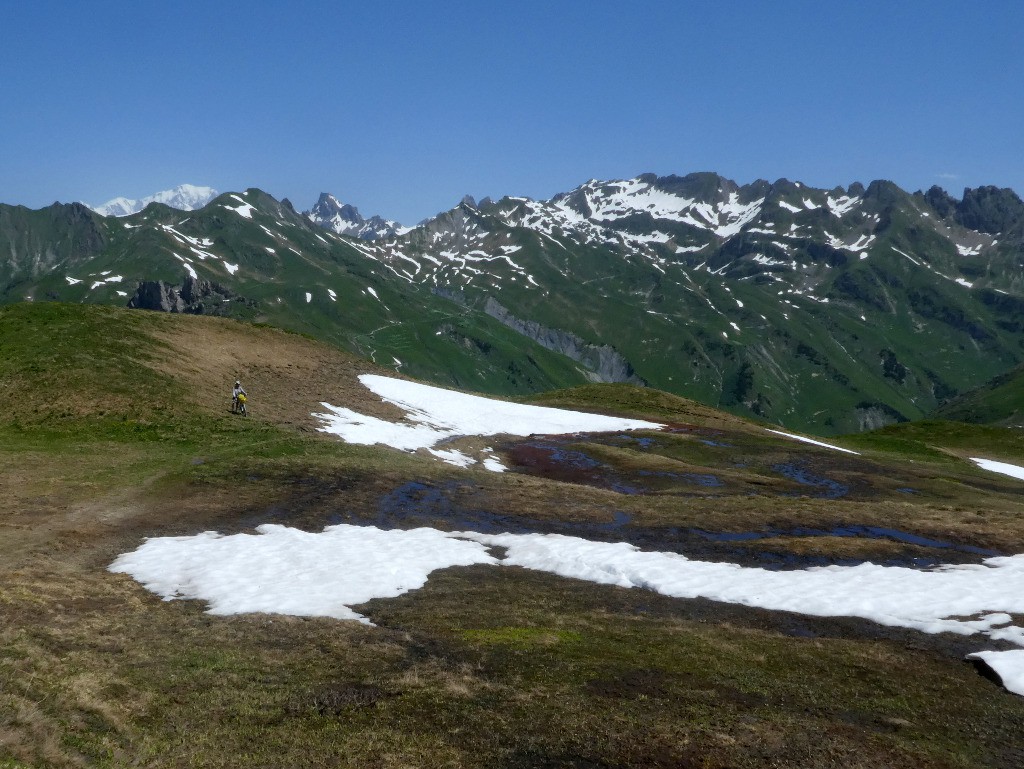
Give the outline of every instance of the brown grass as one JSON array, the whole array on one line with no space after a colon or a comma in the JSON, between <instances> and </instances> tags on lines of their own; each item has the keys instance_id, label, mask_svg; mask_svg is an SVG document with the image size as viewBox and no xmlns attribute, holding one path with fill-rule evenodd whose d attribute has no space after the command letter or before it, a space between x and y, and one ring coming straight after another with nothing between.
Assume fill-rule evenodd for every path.
<instances>
[{"instance_id":1,"label":"brown grass","mask_svg":"<svg viewBox=\"0 0 1024 769\"><path fill-rule=\"evenodd\" d=\"M251 416L282 426L310 432L320 425L310 414L322 410L321 401L344 406L381 418L398 419L404 412L383 402L358 381L358 374L375 373L373 365L323 343L268 327L252 326L228 320L201 316L170 320L159 324L152 335L171 348L166 358L148 365L186 384L193 394L196 407L210 411L230 410L232 383L238 378L248 393ZM380 371L392 377L394 371Z\"/></svg>"},{"instance_id":2,"label":"brown grass","mask_svg":"<svg viewBox=\"0 0 1024 769\"><path fill-rule=\"evenodd\" d=\"M1018 767L1014 743L1024 726L1024 701L1002 693L960 661L972 639L918 634L851 619L812 618L702 601L686 601L509 568L477 567L436 572L422 590L357 608L379 625L260 615L212 617L199 602L165 602L106 566L145 537L247 529L267 519L319 530L331 515L349 512L375 516L380 498L410 480L426 482L448 494L456 507L549 522L610 522L625 511L635 526L743 531L796 525L873 524L987 546L1008 547L1021 541L1019 502L1008 482L979 487L968 474L956 480L924 466L897 468L873 498L834 500L746 495L758 472L737 469L721 498L639 497L522 475L464 471L386 450L327 452L324 438L305 453L255 460L243 468L189 464L192 456L158 442L69 444L57 451L0 447L0 767L163 766L603 767ZM154 316L149 331L167 347L164 359L146 364L187 384L192 409L208 415L227 409L230 384L239 376L252 396L253 421L282 427L289 436L316 428L309 414L323 400L393 420L401 415L356 380L369 365L304 338L218 319ZM747 545L842 556L903 546L841 538L781 538ZM866 461L825 468L846 480L877 469ZM658 466L704 470L690 457L656 459ZM601 456L641 467L641 456L613 449ZM893 497L889 486L921 487L919 497Z\"/></svg>"}]
</instances>

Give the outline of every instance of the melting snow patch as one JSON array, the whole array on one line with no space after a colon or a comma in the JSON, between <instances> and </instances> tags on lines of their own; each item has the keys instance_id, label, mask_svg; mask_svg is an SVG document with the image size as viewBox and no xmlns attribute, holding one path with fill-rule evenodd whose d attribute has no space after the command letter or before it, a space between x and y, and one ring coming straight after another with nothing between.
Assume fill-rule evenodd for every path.
<instances>
[{"instance_id":1,"label":"melting snow patch","mask_svg":"<svg viewBox=\"0 0 1024 769\"><path fill-rule=\"evenodd\" d=\"M257 612L367 620L349 608L375 598L395 597L423 586L432 570L454 566L496 562L482 544L450 538L440 531L424 528L408 531L337 525L316 534L273 524L260 525L256 534L221 535L210 531L191 537L151 538L135 551L118 557L109 568L111 572L128 574L165 600L200 599L209 602L209 613L222 615Z\"/></svg>"},{"instance_id":2,"label":"melting snow patch","mask_svg":"<svg viewBox=\"0 0 1024 769\"><path fill-rule=\"evenodd\" d=\"M331 289L327 289L327 292L332 302L337 300L337 296L335 291Z\"/></svg>"},{"instance_id":3,"label":"melting snow patch","mask_svg":"<svg viewBox=\"0 0 1024 769\"><path fill-rule=\"evenodd\" d=\"M483 451L483 456L482 463L485 469L495 472L505 472L508 468L502 463L498 457L493 456L492 449L488 448Z\"/></svg>"},{"instance_id":4,"label":"melting snow patch","mask_svg":"<svg viewBox=\"0 0 1024 769\"><path fill-rule=\"evenodd\" d=\"M460 436L555 434L662 428L661 424L639 420L618 418L559 409L512 403L376 375L360 375L360 382L384 400L406 410L407 422L391 422L325 403L321 404L328 412L312 414L325 424L319 431L335 434L350 443L365 445L381 444L408 451L432 448L444 440Z\"/></svg>"},{"instance_id":5,"label":"melting snow patch","mask_svg":"<svg viewBox=\"0 0 1024 769\"><path fill-rule=\"evenodd\" d=\"M439 458L445 463L460 467L467 467L477 463L473 458L459 451L455 450L428 449L429 453Z\"/></svg>"},{"instance_id":6,"label":"melting snow patch","mask_svg":"<svg viewBox=\"0 0 1024 769\"><path fill-rule=\"evenodd\" d=\"M73 285L78 284L84 282L80 279L76 279L69 276L65 276L65 280L67 281L69 285Z\"/></svg>"},{"instance_id":7,"label":"melting snow patch","mask_svg":"<svg viewBox=\"0 0 1024 769\"><path fill-rule=\"evenodd\" d=\"M844 196L837 199L827 196L827 204L831 213L837 217L841 217L850 211L860 202L860 198Z\"/></svg>"},{"instance_id":8,"label":"melting snow patch","mask_svg":"<svg viewBox=\"0 0 1024 769\"><path fill-rule=\"evenodd\" d=\"M213 254L209 252L205 251L194 246L190 246L190 250L202 261L205 261L206 258L212 258L216 259L217 257Z\"/></svg>"},{"instance_id":9,"label":"melting snow patch","mask_svg":"<svg viewBox=\"0 0 1024 769\"><path fill-rule=\"evenodd\" d=\"M252 212L257 209L237 195L230 196L241 204L239 206L235 207L225 205L224 208L234 211L244 218L248 219L252 219Z\"/></svg>"},{"instance_id":10,"label":"melting snow patch","mask_svg":"<svg viewBox=\"0 0 1024 769\"><path fill-rule=\"evenodd\" d=\"M233 275L237 272L239 265L237 264L232 264L225 261L223 263L225 267L229 274Z\"/></svg>"},{"instance_id":11,"label":"melting snow patch","mask_svg":"<svg viewBox=\"0 0 1024 769\"><path fill-rule=\"evenodd\" d=\"M312 299L312 295L310 292L306 292L305 295L305 299L306 303L310 303Z\"/></svg>"},{"instance_id":12,"label":"melting snow patch","mask_svg":"<svg viewBox=\"0 0 1024 769\"><path fill-rule=\"evenodd\" d=\"M852 454L859 455L859 453L851 450L835 446L802 436L771 429L767 429L767 431L776 434L796 440L842 452Z\"/></svg>"},{"instance_id":13,"label":"melting snow patch","mask_svg":"<svg viewBox=\"0 0 1024 769\"><path fill-rule=\"evenodd\" d=\"M126 573L166 600L197 599L208 601L211 614L258 612L368 620L349 608L376 598L394 597L423 586L432 570L477 564L514 566L602 584L651 590L670 597L705 599L814 616L849 616L930 633L982 634L1024 646L1024 628L1011 625L1012 615L1024 613L1024 555L987 558L982 564L946 565L928 571L866 563L851 567L831 566L803 570L773 571L729 563L696 561L673 552L645 552L628 543L600 542L556 534L485 534L467 531L447 533L424 527L406 531L336 524L317 534L274 524L263 524L252 534L223 535L210 531L194 536L150 538L135 551L121 555L107 568L114 573ZM969 656L993 667L1009 690L1024 694L1024 649L1003 652L981 651ZM487 553L487 546L506 549L500 558Z\"/></svg>"},{"instance_id":14,"label":"melting snow patch","mask_svg":"<svg viewBox=\"0 0 1024 769\"><path fill-rule=\"evenodd\" d=\"M989 471L1004 474L1016 478L1024 480L1024 467L1019 466L1007 463L980 458L970 458L974 462L981 468Z\"/></svg>"},{"instance_id":15,"label":"melting snow patch","mask_svg":"<svg viewBox=\"0 0 1024 769\"><path fill-rule=\"evenodd\" d=\"M966 655L967 659L981 661L991 669L999 678L1003 686L1009 691L1019 695L1024 695L1024 649L1007 651L984 651Z\"/></svg>"},{"instance_id":16,"label":"melting snow patch","mask_svg":"<svg viewBox=\"0 0 1024 769\"><path fill-rule=\"evenodd\" d=\"M871 246L875 240L877 236L864 234L860 235L856 242L849 244L825 231L830 247L845 250L855 253L865 250Z\"/></svg>"},{"instance_id":17,"label":"melting snow patch","mask_svg":"<svg viewBox=\"0 0 1024 769\"><path fill-rule=\"evenodd\" d=\"M891 246L892 250L906 258L916 265L921 266L921 262L916 259L905 252L900 250L893 246Z\"/></svg>"}]
</instances>

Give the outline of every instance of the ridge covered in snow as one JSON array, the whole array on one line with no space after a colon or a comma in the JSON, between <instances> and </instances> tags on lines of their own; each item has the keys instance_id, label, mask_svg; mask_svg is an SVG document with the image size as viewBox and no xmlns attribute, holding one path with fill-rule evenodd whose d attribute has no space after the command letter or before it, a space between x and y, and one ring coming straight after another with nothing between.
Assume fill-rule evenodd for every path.
<instances>
[{"instance_id":1,"label":"ridge covered in snow","mask_svg":"<svg viewBox=\"0 0 1024 769\"><path fill-rule=\"evenodd\" d=\"M530 271L510 261L498 271L478 262L506 258L505 248L521 248L522 233L533 232L541 249L556 253L581 248L608 248L625 258L645 261L661 273L677 268L707 269L707 260L738 239L741 246L727 249L733 264L748 264L753 270L807 291L826 279L820 262L837 263L852 256L866 260L878 245L885 223L878 212L888 205L893 184L875 181L866 191L859 183L845 189L821 190L783 180L739 185L714 173L699 173L683 177L646 174L627 180L591 181L544 201L514 196L478 204L468 196L458 206L415 227L380 236L369 254L409 281L459 287L478 282L497 288L511 280L530 283ZM972 230L938 227L938 234L949 241L949 254L977 256L996 246L997 239ZM336 215L330 227L355 234L361 223L351 215ZM927 200L898 191L915 214L928 220ZM955 275L947 278L968 289L972 283ZM795 260L793 255L810 250L815 258ZM925 259L914 263L935 271Z\"/></svg>"},{"instance_id":2,"label":"ridge covered in snow","mask_svg":"<svg viewBox=\"0 0 1024 769\"><path fill-rule=\"evenodd\" d=\"M184 184L169 190L162 191L141 199L135 200L124 197L118 197L98 206L87 206L96 212L104 216L127 216L140 211L153 202L160 203L179 210L188 211L195 210L204 206L218 194L214 188Z\"/></svg>"},{"instance_id":3,"label":"ridge covered in snow","mask_svg":"<svg viewBox=\"0 0 1024 769\"><path fill-rule=\"evenodd\" d=\"M458 206L404 233L400 232L377 241L369 254L409 281L444 286L463 286L482 281L496 288L513 279L521 286L543 287L529 271L507 256L522 247L522 233L533 232L540 247L548 251L596 248L610 249L625 258L648 263L660 273L681 267L699 268L718 250L737 237L756 245L757 251L737 255L761 266L758 271L772 273L771 265L790 265L792 250L814 236L834 249L859 255L876 242L871 230L876 221L865 214L863 189L856 185L847 190L814 190L782 180L774 184L762 181L742 186L715 174L703 173L682 177L646 174L627 180L591 181L546 200L512 197L478 203L467 197ZM826 223L844 233L838 236L823 232ZM506 262L496 271L487 263L496 259Z\"/></svg>"}]
</instances>

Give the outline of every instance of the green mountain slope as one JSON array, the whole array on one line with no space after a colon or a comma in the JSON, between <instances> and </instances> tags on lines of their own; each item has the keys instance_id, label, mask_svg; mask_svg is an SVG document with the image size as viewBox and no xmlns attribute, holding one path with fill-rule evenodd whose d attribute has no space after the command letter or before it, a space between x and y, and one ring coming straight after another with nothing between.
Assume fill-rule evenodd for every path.
<instances>
[{"instance_id":1,"label":"green mountain slope","mask_svg":"<svg viewBox=\"0 0 1024 769\"><path fill-rule=\"evenodd\" d=\"M186 213L157 204L126 218L101 217L76 204L37 211L0 205L0 302L53 300L151 306L260 321L315 336L403 373L479 391L522 394L592 382L642 383L739 414L819 434L839 434L914 419L1024 362L1024 205L1012 191L981 187L956 200L939 190L910 194L885 181L824 191L784 180L740 186L714 173L593 182L545 202L519 198L465 203L402 235L367 242L318 228L290 206L255 189L222 195L200 210Z\"/></svg>"},{"instance_id":2,"label":"green mountain slope","mask_svg":"<svg viewBox=\"0 0 1024 769\"><path fill-rule=\"evenodd\" d=\"M999 376L982 386L957 397L937 410L934 415L939 418L979 424L999 425L1019 428L1024 426L1024 366L1018 366L1011 371Z\"/></svg>"},{"instance_id":3,"label":"green mountain slope","mask_svg":"<svg viewBox=\"0 0 1024 769\"><path fill-rule=\"evenodd\" d=\"M161 282L180 289L190 276L201 282L190 288L197 300L184 310L259 321L314 335L395 369L466 388L499 392L529 392L585 381L576 364L523 339L484 314L440 300L426 289L397 280L344 239L318 231L290 208L255 189L245 193L222 195L200 211L185 213L154 203L135 216L105 219L78 205L52 207L39 212L0 207L9 256L0 260L4 268L0 301L49 301L127 304L142 281Z\"/></svg>"},{"instance_id":4,"label":"green mountain slope","mask_svg":"<svg viewBox=\"0 0 1024 769\"><path fill-rule=\"evenodd\" d=\"M1009 369L1024 357L1022 238L1024 205L1008 190L966 195L962 204L929 194L909 194L888 182L827 191L785 181L738 186L711 173L680 178L645 176L622 182L590 182L573 192L540 202L517 198L460 207L403 236L378 243L373 253L400 274L439 286L464 305L482 308L518 331L553 347L611 345L619 357L614 371L722 408L821 433L847 432L923 416L950 397Z\"/></svg>"}]
</instances>

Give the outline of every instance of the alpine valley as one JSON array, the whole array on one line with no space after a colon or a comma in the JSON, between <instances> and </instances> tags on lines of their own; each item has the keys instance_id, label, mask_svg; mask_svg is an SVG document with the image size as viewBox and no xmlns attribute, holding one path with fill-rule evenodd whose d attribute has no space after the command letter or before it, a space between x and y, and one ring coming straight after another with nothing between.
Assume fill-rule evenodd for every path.
<instances>
[{"instance_id":1,"label":"alpine valley","mask_svg":"<svg viewBox=\"0 0 1024 769\"><path fill-rule=\"evenodd\" d=\"M156 199L134 214L107 207L108 217L77 202L36 210L0 204L0 302L86 302L242 318L306 333L411 376L478 391L516 396L594 381L644 384L750 417L821 435L852 432L922 418L951 402L958 418L971 419L970 391L986 385L1002 393L1024 359L1024 203L1009 189L969 188L958 201L939 188L909 194L887 180L826 190L784 180L739 185L711 172L681 177L646 175L624 181L592 181L543 202L515 196L478 202L467 196L458 206L411 228L360 212L325 193L306 215L258 189L220 195L187 212ZM1007 414L986 414L986 422L1020 417L1012 407Z\"/></svg>"}]
</instances>

